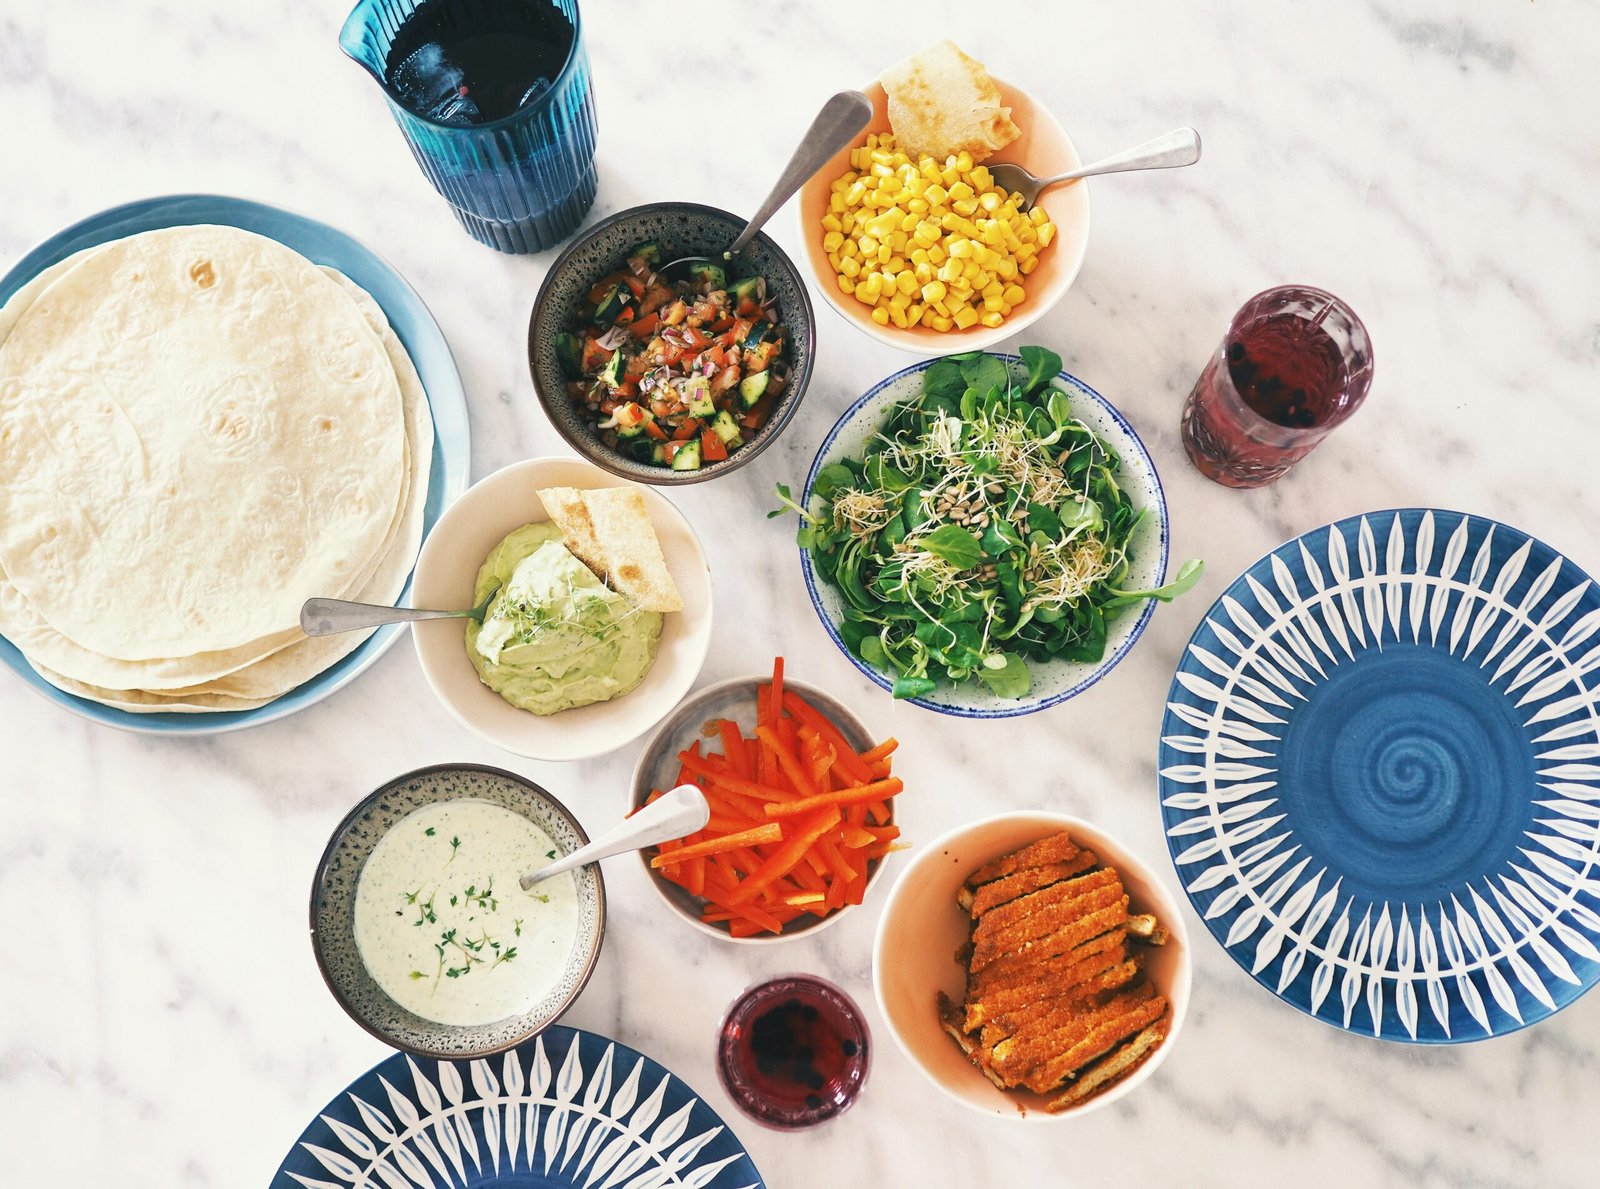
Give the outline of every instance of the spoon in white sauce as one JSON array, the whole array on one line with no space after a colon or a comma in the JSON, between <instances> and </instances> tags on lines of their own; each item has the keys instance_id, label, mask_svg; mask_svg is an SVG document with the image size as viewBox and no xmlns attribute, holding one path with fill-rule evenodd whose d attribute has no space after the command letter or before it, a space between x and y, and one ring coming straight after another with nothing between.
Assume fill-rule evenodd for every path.
<instances>
[{"instance_id":1,"label":"spoon in white sauce","mask_svg":"<svg viewBox=\"0 0 1600 1189\"><path fill-rule=\"evenodd\" d=\"M520 885L525 892L545 879L626 851L636 850L697 832L705 827L710 815L709 805L702 791L696 786L687 784L676 787L585 846L521 878Z\"/></svg>"}]
</instances>

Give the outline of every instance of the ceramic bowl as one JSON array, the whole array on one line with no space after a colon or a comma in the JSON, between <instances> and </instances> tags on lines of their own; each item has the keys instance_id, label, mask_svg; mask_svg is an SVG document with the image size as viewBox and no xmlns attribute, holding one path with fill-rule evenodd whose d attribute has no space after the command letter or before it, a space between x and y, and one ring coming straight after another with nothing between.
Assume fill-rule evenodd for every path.
<instances>
[{"instance_id":1,"label":"ceramic bowl","mask_svg":"<svg viewBox=\"0 0 1600 1189\"><path fill-rule=\"evenodd\" d=\"M822 246L822 217L827 213L832 183L851 169L849 151L844 149L808 180L799 194L798 208L800 238L813 285L839 314L867 335L897 349L925 355L982 350L1022 331L1060 301L1076 278L1086 255L1090 217L1087 183L1082 181L1047 192L1040 201L1059 230L1051 245L1039 254L1037 268L1023 280L1026 299L997 329L979 325L943 333L919 325L905 330L872 322L869 307L840 291L837 276ZM1075 169L1084 163L1063 127L1047 108L1013 84L994 79L1022 135L983 164L1015 163L1041 177ZM864 142L866 134L889 132L886 94L876 81L862 90L873 103L873 119L855 147Z\"/></svg>"},{"instance_id":2,"label":"ceramic bowl","mask_svg":"<svg viewBox=\"0 0 1600 1189\"><path fill-rule=\"evenodd\" d=\"M446 709L467 728L510 752L543 760L573 760L601 754L631 742L666 715L690 689L707 654L712 620L712 589L706 557L692 526L668 500L649 488L642 489L669 570L682 595L685 609L665 616L656 662L638 687L616 699L540 717L511 705L481 681L465 650L465 621L455 618L414 623L413 638L425 678ZM476 483L447 511L425 541L416 568L413 597L416 607L471 607L477 571L492 549L513 529L548 518L536 490L557 485L588 489L622 486L613 477L582 461L545 457L511 465Z\"/></svg>"},{"instance_id":3,"label":"ceramic bowl","mask_svg":"<svg viewBox=\"0 0 1600 1189\"><path fill-rule=\"evenodd\" d=\"M1113 447L1121 462L1115 478L1138 508L1149 510L1133 536L1128 580L1135 589L1154 588L1164 582L1169 552L1168 514L1164 494L1153 460L1133 428L1111 403L1078 378L1062 371L1056 381L1069 397L1073 414ZM1108 625L1107 649L1099 662L1029 662L1033 683L1022 699L1002 699L975 682L941 686L929 695L906 700L920 707L955 716L979 719L1009 717L1037 712L1070 699L1097 682L1126 656L1143 632L1155 610L1152 602L1126 607ZM802 503L815 511L813 492L821 468L847 457L859 458L895 405L921 394L923 373L938 360L928 360L908 367L880 382L843 413L823 442L809 470ZM818 575L809 551L801 549L802 572L814 609L830 637L855 667L881 688L892 691L893 677L866 663L847 646L838 631L846 613L843 595ZM998 355L1019 377L1023 372L1018 356Z\"/></svg>"},{"instance_id":4,"label":"ceramic bowl","mask_svg":"<svg viewBox=\"0 0 1600 1189\"><path fill-rule=\"evenodd\" d=\"M645 240L661 243L667 260L689 256L718 257L743 229L747 220L713 207L683 202L661 202L628 209L604 219L574 241L553 263L538 293L529 326L528 355L535 389L545 413L560 435L585 458L612 474L650 485L675 485L701 482L740 468L771 445L792 418L812 377L816 319L799 269L769 236L759 233L739 256L740 267L765 278L786 338L784 357L790 366L790 382L762 428L724 461L707 463L698 470L681 472L621 456L603 442L586 412L572 401L554 344L557 336L568 329L589 291L603 277L623 266L628 251Z\"/></svg>"},{"instance_id":5,"label":"ceramic bowl","mask_svg":"<svg viewBox=\"0 0 1600 1189\"><path fill-rule=\"evenodd\" d=\"M310 906L311 940L322 976L341 1007L361 1026L384 1042L410 1053L444 1059L480 1057L510 1049L554 1023L581 994L599 957L606 924L605 889L598 864L574 871L578 891L579 934L558 983L543 999L524 1012L493 1023L474 1026L445 1025L421 1018L395 1003L368 974L354 940L354 908L361 872L376 844L403 818L426 805L458 799L484 800L523 815L546 832L564 855L588 843L587 834L568 810L542 788L507 771L477 765L453 764L418 769L389 781L357 804L334 831L315 874Z\"/></svg>"},{"instance_id":6,"label":"ceramic bowl","mask_svg":"<svg viewBox=\"0 0 1600 1189\"><path fill-rule=\"evenodd\" d=\"M683 703L660 727L644 748L635 767L630 800L634 809L643 805L653 789L673 788L679 769L678 754L698 739L721 748L714 740L707 741L701 730L707 723L724 718L732 719L749 733L755 723L757 690L770 682L770 675L733 678L705 688ZM768 944L812 935L832 925L857 906L848 905L822 918L806 915L785 926L781 934L760 933L748 938L733 937L724 926L700 920L699 901L649 867L648 854L641 850L639 859L653 886L676 915L701 932L728 941L752 944ZM829 718L857 751L867 750L879 742L847 707L823 691L786 677L784 684ZM884 865L881 859L867 865L867 894L871 891Z\"/></svg>"},{"instance_id":7,"label":"ceramic bowl","mask_svg":"<svg viewBox=\"0 0 1600 1189\"><path fill-rule=\"evenodd\" d=\"M892 1037L917 1069L946 1095L975 1111L998 1118L1050 1121L1077 1117L1121 1099L1151 1077L1177 1043L1186 1014L1192 977L1190 943L1179 906L1148 866L1103 831L1080 819L1041 810L1005 814L964 825L921 847L893 885L877 930L873 958L874 992ZM959 1002L965 990L966 970L954 955L969 939L970 919L956 904L956 895L969 873L985 863L1063 829L1118 870L1129 898L1129 912L1152 912L1169 932L1167 943L1146 949L1145 973L1171 1006L1167 1039L1131 1074L1083 1103L1054 1114L1045 1110L1046 1097L1023 1090L1001 1090L972 1065L940 1025L935 1001L940 990Z\"/></svg>"}]
</instances>

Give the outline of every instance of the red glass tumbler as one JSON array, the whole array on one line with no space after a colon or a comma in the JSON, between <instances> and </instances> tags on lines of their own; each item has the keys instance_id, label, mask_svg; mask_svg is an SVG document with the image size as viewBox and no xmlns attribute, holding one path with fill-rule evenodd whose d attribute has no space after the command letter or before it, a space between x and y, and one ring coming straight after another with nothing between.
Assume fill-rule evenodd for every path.
<instances>
[{"instance_id":1,"label":"red glass tumbler","mask_svg":"<svg viewBox=\"0 0 1600 1189\"><path fill-rule=\"evenodd\" d=\"M1236 314L1221 345L1197 381L1184 406L1181 421L1182 437L1191 462L1208 478L1232 488L1256 488L1275 482L1363 403L1372 381L1373 353L1365 327L1350 308L1329 292L1307 286L1282 286L1255 295Z\"/></svg>"}]
</instances>

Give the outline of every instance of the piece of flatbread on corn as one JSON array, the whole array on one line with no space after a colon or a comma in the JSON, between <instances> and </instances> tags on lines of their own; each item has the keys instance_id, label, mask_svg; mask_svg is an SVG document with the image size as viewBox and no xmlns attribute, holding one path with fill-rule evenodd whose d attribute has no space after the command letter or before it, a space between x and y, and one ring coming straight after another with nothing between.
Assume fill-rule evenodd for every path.
<instances>
[{"instance_id":1,"label":"piece of flatbread on corn","mask_svg":"<svg viewBox=\"0 0 1600 1189\"><path fill-rule=\"evenodd\" d=\"M949 41L943 41L886 70L879 78L888 98L888 116L898 147L914 160L927 156L942 163L948 156L966 151L976 164L1017 139L1021 132L1010 117L1011 108L1002 105L999 88L983 66Z\"/></svg>"},{"instance_id":2,"label":"piece of flatbread on corn","mask_svg":"<svg viewBox=\"0 0 1600 1189\"><path fill-rule=\"evenodd\" d=\"M586 491L569 488L549 488L536 492L572 553L604 579L614 589L643 610L667 613L684 609L681 596L667 568L642 492L625 488L610 488Z\"/></svg>"}]
</instances>

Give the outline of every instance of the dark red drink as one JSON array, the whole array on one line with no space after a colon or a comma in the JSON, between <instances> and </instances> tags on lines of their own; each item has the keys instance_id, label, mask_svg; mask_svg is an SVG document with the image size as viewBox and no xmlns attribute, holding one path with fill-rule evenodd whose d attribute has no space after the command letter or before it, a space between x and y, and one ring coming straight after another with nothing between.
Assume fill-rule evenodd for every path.
<instances>
[{"instance_id":1,"label":"dark red drink","mask_svg":"<svg viewBox=\"0 0 1600 1189\"><path fill-rule=\"evenodd\" d=\"M1363 326L1347 306L1327 292L1307 287L1283 287L1257 295L1238 312L1222 345L1197 382L1184 407L1181 424L1185 446L1196 467L1213 480L1234 487L1261 487L1279 478L1361 404L1371 383L1372 351Z\"/></svg>"},{"instance_id":2,"label":"dark red drink","mask_svg":"<svg viewBox=\"0 0 1600 1189\"><path fill-rule=\"evenodd\" d=\"M738 1106L758 1121L782 1129L804 1128L830 1119L850 1107L864 1084L870 1064L870 1044L866 1025L858 1007L842 991L819 978L792 974L748 989L730 1008L722 1024L717 1066L725 1089Z\"/></svg>"}]
</instances>

